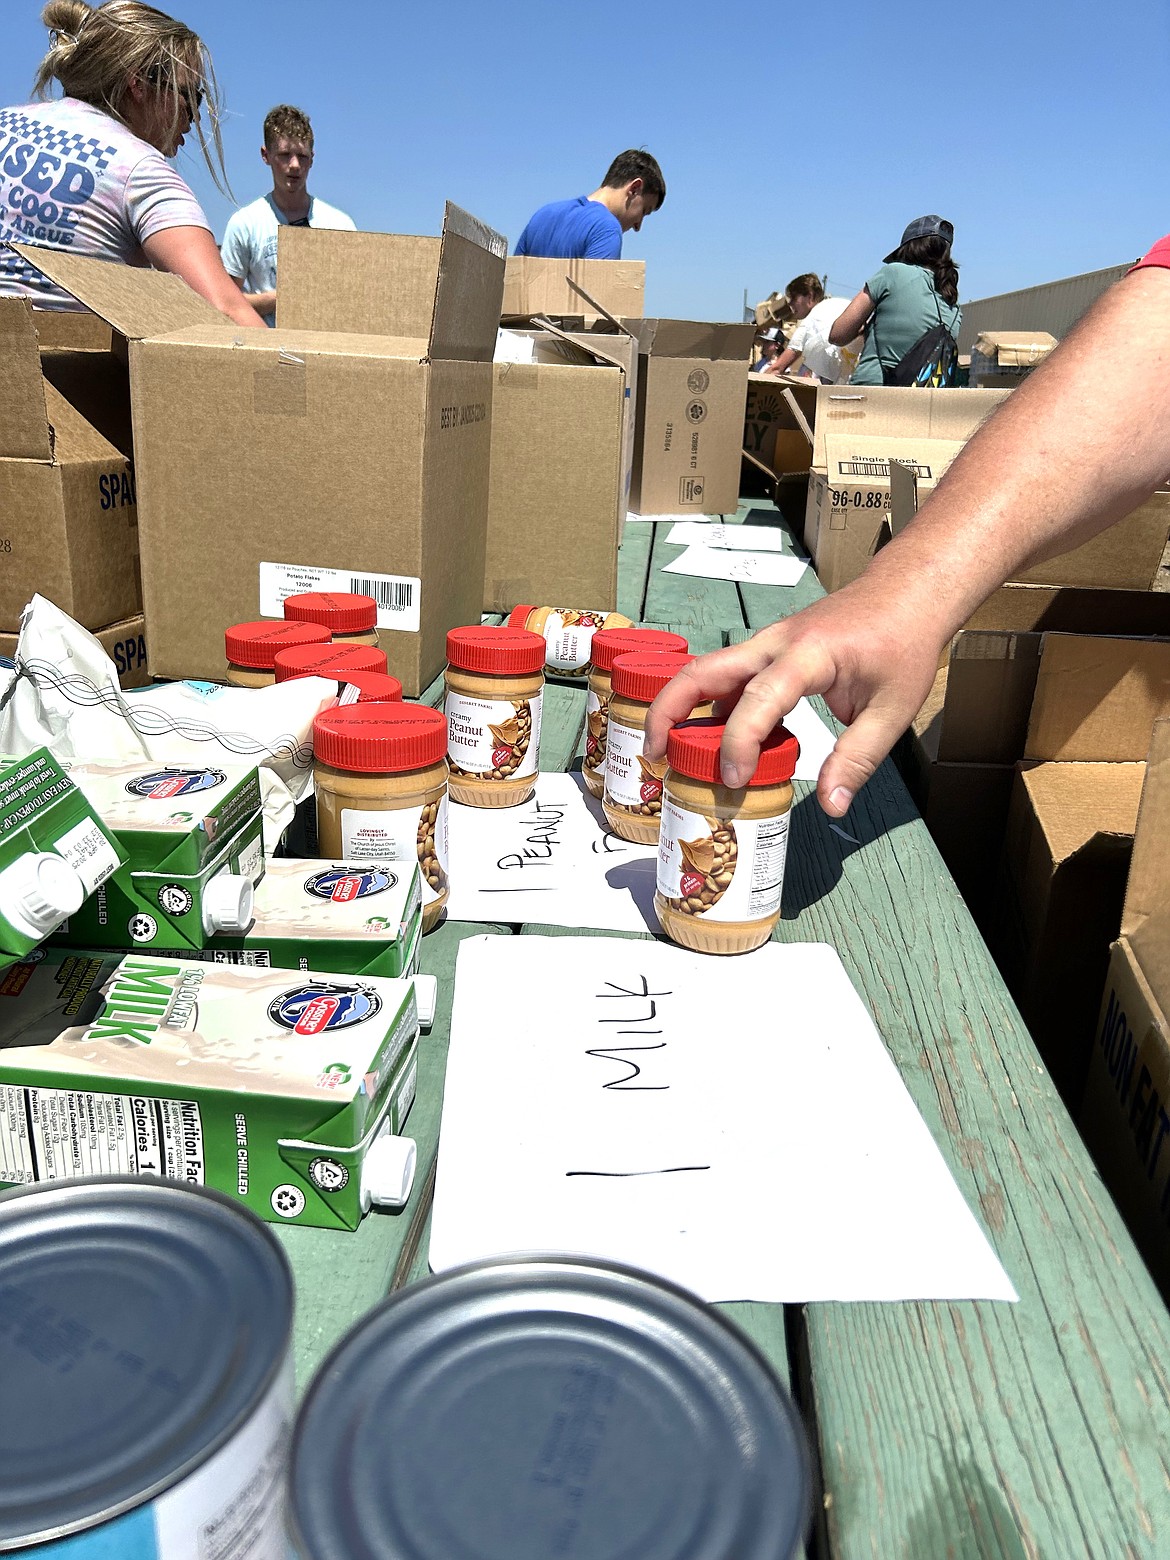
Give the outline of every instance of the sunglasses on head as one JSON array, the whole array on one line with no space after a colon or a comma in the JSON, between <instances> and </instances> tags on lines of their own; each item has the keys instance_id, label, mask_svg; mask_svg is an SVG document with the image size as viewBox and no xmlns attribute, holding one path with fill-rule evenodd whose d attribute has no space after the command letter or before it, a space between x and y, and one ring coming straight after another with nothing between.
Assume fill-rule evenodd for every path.
<instances>
[{"instance_id":1,"label":"sunglasses on head","mask_svg":"<svg viewBox=\"0 0 1170 1560\"><path fill-rule=\"evenodd\" d=\"M175 92L187 108L189 117L193 121L197 118L204 96L202 86L188 87L178 87L167 71L157 68L145 73L145 79L161 91Z\"/></svg>"}]
</instances>

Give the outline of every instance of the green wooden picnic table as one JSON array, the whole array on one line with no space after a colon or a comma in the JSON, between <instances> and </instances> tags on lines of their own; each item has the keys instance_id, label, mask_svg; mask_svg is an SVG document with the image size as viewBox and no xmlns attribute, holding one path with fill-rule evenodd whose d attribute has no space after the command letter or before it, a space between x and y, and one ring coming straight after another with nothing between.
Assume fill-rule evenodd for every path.
<instances>
[{"instance_id":1,"label":"green wooden picnic table","mask_svg":"<svg viewBox=\"0 0 1170 1560\"><path fill-rule=\"evenodd\" d=\"M820 1485L809 1557L938 1560L1170 1556L1170 1319L900 778L888 762L854 804L840 834L831 829L808 785L799 784L778 941L826 941L837 949L952 1171L1021 1295L1019 1303L735 1304L723 1308L750 1334L797 1395L818 1457ZM486 932L566 934L553 927L446 923L423 941L422 968L440 977L440 1013L423 1043L417 1100L407 1125L419 1146L419 1174L409 1205L399 1215L371 1214L356 1234L283 1229L299 1288L296 1357L300 1388L337 1337L387 1293L427 1272L427 1224L437 1146L453 972L461 939ZM638 621L680 630L697 650L716 648L805 605L822 594L812 572L788 589L709 581L660 572L680 550L664 541L669 525L628 524L621 552L619 608ZM541 760L545 769L570 768L583 747L584 691L552 683L546 693ZM734 518L782 524L768 504L751 503ZM424 697L440 702L440 683Z\"/></svg>"}]
</instances>

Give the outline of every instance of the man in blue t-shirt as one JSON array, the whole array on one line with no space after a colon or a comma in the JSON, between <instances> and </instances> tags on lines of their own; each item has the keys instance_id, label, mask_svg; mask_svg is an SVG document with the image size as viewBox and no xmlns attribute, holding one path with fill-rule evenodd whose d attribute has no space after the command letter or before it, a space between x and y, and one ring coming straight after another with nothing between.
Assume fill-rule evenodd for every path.
<instances>
[{"instance_id":1,"label":"man in blue t-shirt","mask_svg":"<svg viewBox=\"0 0 1170 1560\"><path fill-rule=\"evenodd\" d=\"M527 223L514 250L515 254L571 259L576 258L620 259L623 232L639 230L644 217L660 209L665 199L665 182L657 160L645 151L630 149L616 156L598 189L590 195L552 203L541 207Z\"/></svg>"}]
</instances>

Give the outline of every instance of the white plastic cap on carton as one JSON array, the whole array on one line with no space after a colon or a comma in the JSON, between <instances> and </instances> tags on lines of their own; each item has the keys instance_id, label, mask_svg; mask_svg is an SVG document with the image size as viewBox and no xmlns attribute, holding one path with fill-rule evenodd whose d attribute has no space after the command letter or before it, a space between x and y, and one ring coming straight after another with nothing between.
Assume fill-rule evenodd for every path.
<instances>
[{"instance_id":1,"label":"white plastic cap on carton","mask_svg":"<svg viewBox=\"0 0 1170 1560\"><path fill-rule=\"evenodd\" d=\"M254 906L254 886L250 877L221 872L204 886L202 901L202 914L205 934L210 935L217 933L243 933L252 922Z\"/></svg>"},{"instance_id":2,"label":"white plastic cap on carton","mask_svg":"<svg viewBox=\"0 0 1170 1560\"><path fill-rule=\"evenodd\" d=\"M85 885L73 867L60 856L52 852L27 852L0 872L0 914L21 935L38 939L45 937L78 910L86 897Z\"/></svg>"},{"instance_id":3,"label":"white plastic cap on carton","mask_svg":"<svg viewBox=\"0 0 1170 1560\"><path fill-rule=\"evenodd\" d=\"M375 1138L367 1151L362 1169L361 1200L363 1212L371 1205L386 1207L403 1207L409 1198L414 1179L417 1160L417 1147L415 1139L393 1135L387 1125Z\"/></svg>"},{"instance_id":4,"label":"white plastic cap on carton","mask_svg":"<svg viewBox=\"0 0 1170 1560\"><path fill-rule=\"evenodd\" d=\"M412 977L414 986L419 1026L428 1029L433 1023L437 1006L437 991L438 983L435 975L417 974Z\"/></svg>"}]
</instances>

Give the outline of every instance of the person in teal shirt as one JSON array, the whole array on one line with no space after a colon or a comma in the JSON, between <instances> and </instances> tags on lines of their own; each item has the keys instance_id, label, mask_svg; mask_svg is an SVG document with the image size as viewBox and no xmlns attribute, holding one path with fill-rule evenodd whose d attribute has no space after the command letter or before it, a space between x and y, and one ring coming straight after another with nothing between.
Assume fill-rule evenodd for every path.
<instances>
[{"instance_id":1,"label":"person in teal shirt","mask_svg":"<svg viewBox=\"0 0 1170 1560\"><path fill-rule=\"evenodd\" d=\"M962 315L958 305L958 270L951 253L954 231L951 223L933 214L916 219L906 227L899 245L835 321L828 335L833 345L845 345L864 328L866 341L849 383L856 385L883 385L887 376L925 333L940 324L957 340Z\"/></svg>"}]
</instances>

